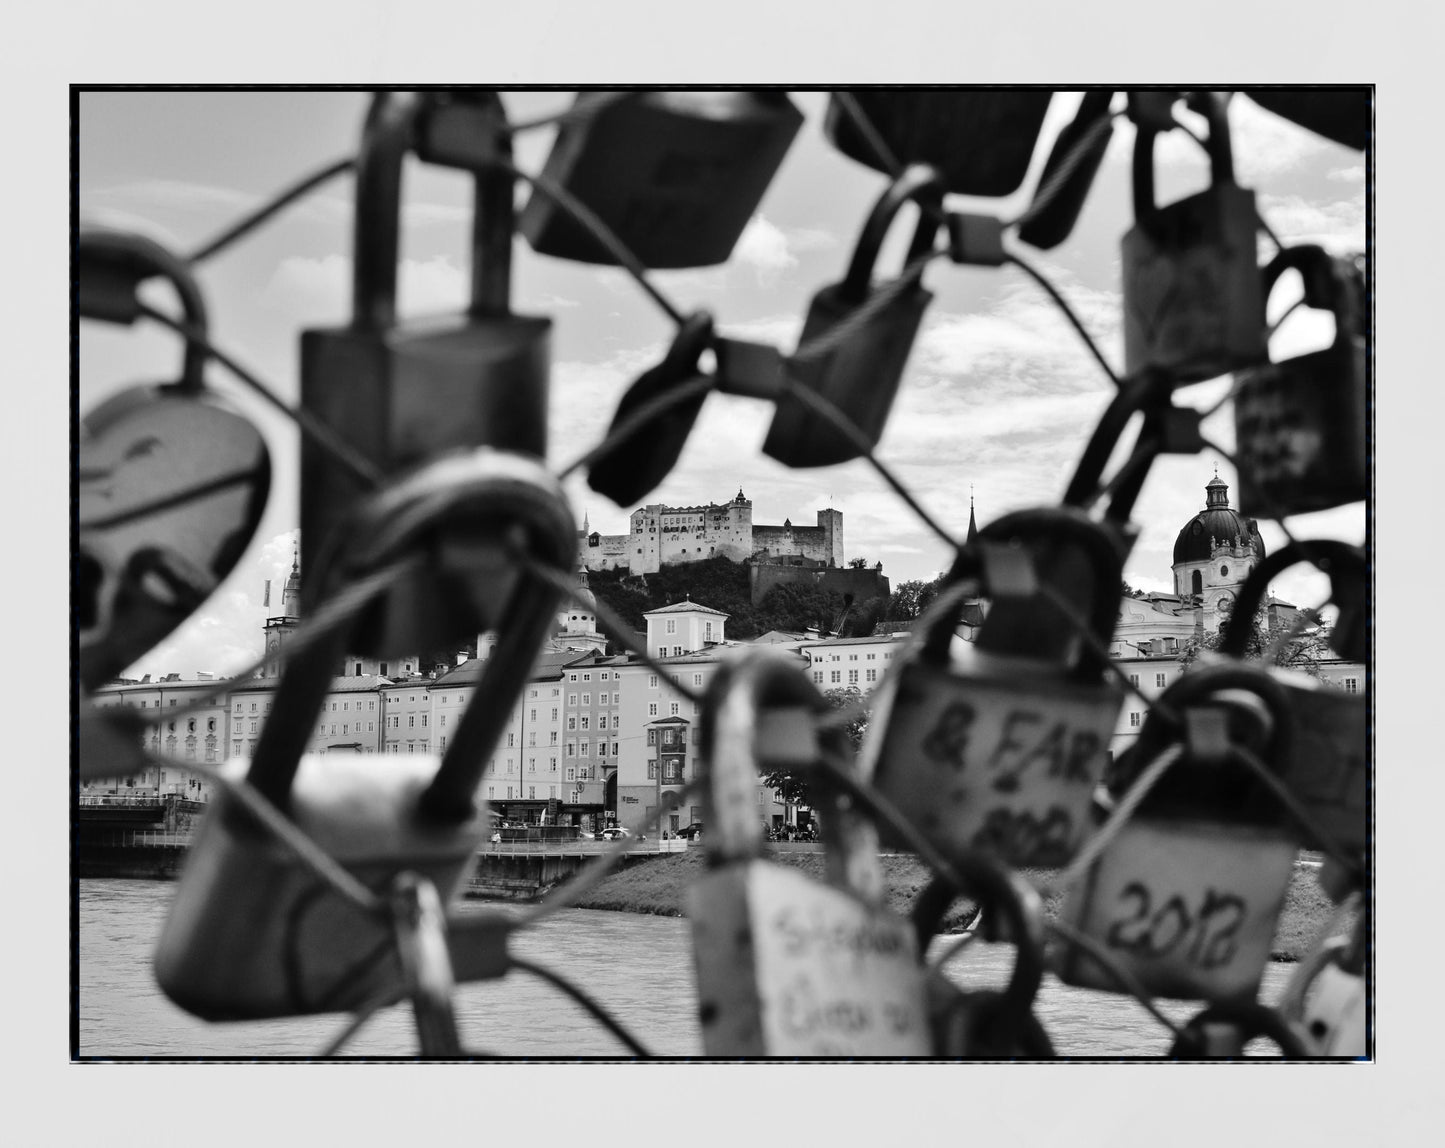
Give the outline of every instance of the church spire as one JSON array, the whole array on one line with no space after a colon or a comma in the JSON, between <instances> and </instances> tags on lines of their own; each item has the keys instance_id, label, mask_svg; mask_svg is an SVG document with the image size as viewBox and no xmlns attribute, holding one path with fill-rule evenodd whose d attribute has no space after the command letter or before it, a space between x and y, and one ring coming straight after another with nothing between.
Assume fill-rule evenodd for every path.
<instances>
[{"instance_id":1,"label":"church spire","mask_svg":"<svg viewBox=\"0 0 1445 1148\"><path fill-rule=\"evenodd\" d=\"M970 490L970 514L966 536L966 544L971 544L976 540L978 533L975 517L974 505L973 487L971 483Z\"/></svg>"}]
</instances>

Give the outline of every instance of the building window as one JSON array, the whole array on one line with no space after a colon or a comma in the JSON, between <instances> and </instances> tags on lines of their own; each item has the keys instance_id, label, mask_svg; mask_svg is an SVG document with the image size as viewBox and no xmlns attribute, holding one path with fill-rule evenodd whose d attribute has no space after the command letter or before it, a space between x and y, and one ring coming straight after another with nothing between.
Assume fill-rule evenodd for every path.
<instances>
[{"instance_id":1,"label":"building window","mask_svg":"<svg viewBox=\"0 0 1445 1148\"><path fill-rule=\"evenodd\" d=\"M1141 717L1140 712L1130 712L1130 727L1137 727L1140 725Z\"/></svg>"},{"instance_id":2,"label":"building window","mask_svg":"<svg viewBox=\"0 0 1445 1148\"><path fill-rule=\"evenodd\" d=\"M670 703L670 716L678 716L679 712L679 703L675 702Z\"/></svg>"},{"instance_id":3,"label":"building window","mask_svg":"<svg viewBox=\"0 0 1445 1148\"><path fill-rule=\"evenodd\" d=\"M565 755L568 757L576 757L575 748L575 743L570 742L566 744L565 751Z\"/></svg>"},{"instance_id":4,"label":"building window","mask_svg":"<svg viewBox=\"0 0 1445 1148\"><path fill-rule=\"evenodd\" d=\"M554 722L558 720L559 712L555 707L551 709L551 718L550 720Z\"/></svg>"},{"instance_id":5,"label":"building window","mask_svg":"<svg viewBox=\"0 0 1445 1148\"><path fill-rule=\"evenodd\" d=\"M649 688L656 688L658 684L658 679L656 675L649 675L648 684Z\"/></svg>"},{"instance_id":6,"label":"building window","mask_svg":"<svg viewBox=\"0 0 1445 1148\"><path fill-rule=\"evenodd\" d=\"M535 758L528 757L528 773L536 773L536 765Z\"/></svg>"},{"instance_id":7,"label":"building window","mask_svg":"<svg viewBox=\"0 0 1445 1148\"><path fill-rule=\"evenodd\" d=\"M569 675L569 681L573 682L577 682L577 676L576 672Z\"/></svg>"},{"instance_id":8,"label":"building window","mask_svg":"<svg viewBox=\"0 0 1445 1148\"><path fill-rule=\"evenodd\" d=\"M704 636L706 641L711 641L713 636L713 624L709 621L704 623L705 628L705 632Z\"/></svg>"},{"instance_id":9,"label":"building window","mask_svg":"<svg viewBox=\"0 0 1445 1148\"><path fill-rule=\"evenodd\" d=\"M568 730L574 730L577 728L577 718L574 716L569 716L568 720Z\"/></svg>"},{"instance_id":10,"label":"building window","mask_svg":"<svg viewBox=\"0 0 1445 1148\"><path fill-rule=\"evenodd\" d=\"M572 767L568 767L565 772L565 780L568 782L575 782L575 768Z\"/></svg>"},{"instance_id":11,"label":"building window","mask_svg":"<svg viewBox=\"0 0 1445 1148\"><path fill-rule=\"evenodd\" d=\"M439 717L439 726L444 727L446 723L447 714L441 714Z\"/></svg>"},{"instance_id":12,"label":"building window","mask_svg":"<svg viewBox=\"0 0 1445 1148\"><path fill-rule=\"evenodd\" d=\"M579 753L583 758L589 755L590 749L590 741L585 740L580 743Z\"/></svg>"},{"instance_id":13,"label":"building window","mask_svg":"<svg viewBox=\"0 0 1445 1148\"><path fill-rule=\"evenodd\" d=\"M428 725L428 715L424 713L421 716L421 726L425 729Z\"/></svg>"},{"instance_id":14,"label":"building window","mask_svg":"<svg viewBox=\"0 0 1445 1148\"><path fill-rule=\"evenodd\" d=\"M515 733L509 732L507 736L507 748L513 748L515 744Z\"/></svg>"},{"instance_id":15,"label":"building window","mask_svg":"<svg viewBox=\"0 0 1445 1148\"><path fill-rule=\"evenodd\" d=\"M830 672L830 682L834 684L840 683L841 679L841 671L834 670Z\"/></svg>"},{"instance_id":16,"label":"building window","mask_svg":"<svg viewBox=\"0 0 1445 1148\"><path fill-rule=\"evenodd\" d=\"M567 694L567 704L574 707L577 703L577 694Z\"/></svg>"},{"instance_id":17,"label":"building window","mask_svg":"<svg viewBox=\"0 0 1445 1148\"><path fill-rule=\"evenodd\" d=\"M408 727L415 727L415 715L408 715Z\"/></svg>"},{"instance_id":18,"label":"building window","mask_svg":"<svg viewBox=\"0 0 1445 1148\"><path fill-rule=\"evenodd\" d=\"M851 685L856 685L859 679L859 675L857 670L848 670L848 683Z\"/></svg>"},{"instance_id":19,"label":"building window","mask_svg":"<svg viewBox=\"0 0 1445 1148\"><path fill-rule=\"evenodd\" d=\"M865 673L865 680L871 683L877 681L877 672L876 668L868 668Z\"/></svg>"},{"instance_id":20,"label":"building window","mask_svg":"<svg viewBox=\"0 0 1445 1148\"><path fill-rule=\"evenodd\" d=\"M528 731L528 743L529 747L535 747L536 743L536 735L535 731Z\"/></svg>"},{"instance_id":21,"label":"building window","mask_svg":"<svg viewBox=\"0 0 1445 1148\"><path fill-rule=\"evenodd\" d=\"M589 717L585 715L581 717L581 729L586 730L589 726Z\"/></svg>"},{"instance_id":22,"label":"building window","mask_svg":"<svg viewBox=\"0 0 1445 1148\"><path fill-rule=\"evenodd\" d=\"M813 680L816 682L822 682L823 678L823 670L813 670Z\"/></svg>"},{"instance_id":23,"label":"building window","mask_svg":"<svg viewBox=\"0 0 1445 1148\"><path fill-rule=\"evenodd\" d=\"M1345 692L1353 694L1358 692L1358 680L1355 678L1344 678L1343 683Z\"/></svg>"},{"instance_id":24,"label":"building window","mask_svg":"<svg viewBox=\"0 0 1445 1148\"><path fill-rule=\"evenodd\" d=\"M530 709L530 715L529 720L535 723L537 720L537 713L536 709Z\"/></svg>"},{"instance_id":25,"label":"building window","mask_svg":"<svg viewBox=\"0 0 1445 1148\"><path fill-rule=\"evenodd\" d=\"M670 634L676 634L676 621L673 619L667 619L665 626L665 633Z\"/></svg>"},{"instance_id":26,"label":"building window","mask_svg":"<svg viewBox=\"0 0 1445 1148\"><path fill-rule=\"evenodd\" d=\"M583 673L582 677L582 681L586 682L590 682L591 678L590 673Z\"/></svg>"},{"instance_id":27,"label":"building window","mask_svg":"<svg viewBox=\"0 0 1445 1148\"><path fill-rule=\"evenodd\" d=\"M581 695L581 702L582 706L591 706L591 695L586 693Z\"/></svg>"},{"instance_id":28,"label":"building window","mask_svg":"<svg viewBox=\"0 0 1445 1148\"><path fill-rule=\"evenodd\" d=\"M1167 681L1167 674L1160 673L1156 675L1156 686L1161 688L1165 686Z\"/></svg>"},{"instance_id":29,"label":"building window","mask_svg":"<svg viewBox=\"0 0 1445 1148\"><path fill-rule=\"evenodd\" d=\"M656 717L658 712L657 703L649 703L648 712L649 716Z\"/></svg>"},{"instance_id":30,"label":"building window","mask_svg":"<svg viewBox=\"0 0 1445 1148\"><path fill-rule=\"evenodd\" d=\"M1129 681L1131 685L1137 688L1139 684L1139 677L1136 673L1129 675Z\"/></svg>"},{"instance_id":31,"label":"building window","mask_svg":"<svg viewBox=\"0 0 1445 1148\"><path fill-rule=\"evenodd\" d=\"M648 772L647 774L648 780L655 780L657 777L657 763L654 761L648 761Z\"/></svg>"},{"instance_id":32,"label":"building window","mask_svg":"<svg viewBox=\"0 0 1445 1148\"><path fill-rule=\"evenodd\" d=\"M610 676L609 672L602 672L599 676L599 680L604 681L610 680Z\"/></svg>"},{"instance_id":33,"label":"building window","mask_svg":"<svg viewBox=\"0 0 1445 1148\"><path fill-rule=\"evenodd\" d=\"M654 729L649 729L647 732L647 744L650 746L656 744L656 736L658 731Z\"/></svg>"},{"instance_id":34,"label":"building window","mask_svg":"<svg viewBox=\"0 0 1445 1148\"><path fill-rule=\"evenodd\" d=\"M703 684L703 676L700 672L693 675L693 685L700 686Z\"/></svg>"}]
</instances>

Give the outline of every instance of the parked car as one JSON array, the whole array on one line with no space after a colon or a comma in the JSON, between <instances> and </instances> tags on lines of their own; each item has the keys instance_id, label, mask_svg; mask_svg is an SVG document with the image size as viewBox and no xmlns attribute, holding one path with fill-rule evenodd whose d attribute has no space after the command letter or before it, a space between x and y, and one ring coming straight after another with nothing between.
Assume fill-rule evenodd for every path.
<instances>
[{"instance_id":1,"label":"parked car","mask_svg":"<svg viewBox=\"0 0 1445 1148\"><path fill-rule=\"evenodd\" d=\"M604 829L597 834L597 839L610 841L622 838L628 838L632 836L631 832L623 827L615 826Z\"/></svg>"},{"instance_id":2,"label":"parked car","mask_svg":"<svg viewBox=\"0 0 1445 1148\"><path fill-rule=\"evenodd\" d=\"M676 831L675 836L679 838L684 838L690 840L701 839L704 827L702 822L695 822L684 828Z\"/></svg>"}]
</instances>

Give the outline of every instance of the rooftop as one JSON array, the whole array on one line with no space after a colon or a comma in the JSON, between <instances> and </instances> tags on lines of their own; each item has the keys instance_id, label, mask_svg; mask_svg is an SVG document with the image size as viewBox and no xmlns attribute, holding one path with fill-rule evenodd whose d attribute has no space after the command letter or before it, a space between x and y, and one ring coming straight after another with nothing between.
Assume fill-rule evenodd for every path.
<instances>
[{"instance_id":1,"label":"rooftop","mask_svg":"<svg viewBox=\"0 0 1445 1148\"><path fill-rule=\"evenodd\" d=\"M694 612L715 615L723 617L731 617L727 613L696 603L692 603L690 599L683 602L675 603L653 610L644 612L644 616L672 613Z\"/></svg>"}]
</instances>

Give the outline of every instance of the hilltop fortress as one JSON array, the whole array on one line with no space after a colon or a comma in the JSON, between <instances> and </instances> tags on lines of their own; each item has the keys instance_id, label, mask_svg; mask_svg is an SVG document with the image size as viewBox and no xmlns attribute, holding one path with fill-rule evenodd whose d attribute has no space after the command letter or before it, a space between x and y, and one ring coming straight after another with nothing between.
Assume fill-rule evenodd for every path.
<instances>
[{"instance_id":1,"label":"hilltop fortress","mask_svg":"<svg viewBox=\"0 0 1445 1148\"><path fill-rule=\"evenodd\" d=\"M652 503L631 513L629 534L607 535L589 531L586 521L579 535L579 563L591 570L626 568L633 574L654 573L664 566L717 557L820 568L845 566L842 512L829 508L817 512L817 526L795 526L787 519L781 526L753 524L751 503L740 490L730 503L680 507Z\"/></svg>"}]
</instances>

